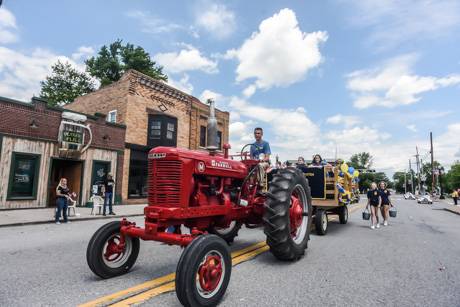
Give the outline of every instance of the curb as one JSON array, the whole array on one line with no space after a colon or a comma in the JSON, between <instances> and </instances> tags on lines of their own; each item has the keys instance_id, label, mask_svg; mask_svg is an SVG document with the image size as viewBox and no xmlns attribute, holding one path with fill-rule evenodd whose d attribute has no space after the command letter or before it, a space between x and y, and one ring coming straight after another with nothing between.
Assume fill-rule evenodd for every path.
<instances>
[{"instance_id":1,"label":"curb","mask_svg":"<svg viewBox=\"0 0 460 307\"><path fill-rule=\"evenodd\" d=\"M143 212L142 214L130 214L124 215L108 216L104 217L104 216L98 217L78 218L74 218L76 219L69 218L68 220L71 222L86 221L93 220L110 219L128 217L144 216ZM2 224L1 223L0 228L7 227L25 226L30 225L49 224L54 223L54 219L50 220L42 221L23 222L7 224Z\"/></svg>"},{"instance_id":2,"label":"curb","mask_svg":"<svg viewBox=\"0 0 460 307\"><path fill-rule=\"evenodd\" d=\"M457 211L453 209L447 208L443 208L444 210L455 214L460 215L460 212Z\"/></svg>"}]
</instances>

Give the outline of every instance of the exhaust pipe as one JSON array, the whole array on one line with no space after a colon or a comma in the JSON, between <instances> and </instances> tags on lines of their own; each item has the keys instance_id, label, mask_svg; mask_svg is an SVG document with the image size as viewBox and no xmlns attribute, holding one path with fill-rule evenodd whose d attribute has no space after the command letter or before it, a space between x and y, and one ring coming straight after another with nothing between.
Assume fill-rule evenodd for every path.
<instances>
[{"instance_id":1,"label":"exhaust pipe","mask_svg":"<svg viewBox=\"0 0 460 307\"><path fill-rule=\"evenodd\" d=\"M207 126L207 150L211 152L212 153L219 149L217 145L217 121L215 115L215 103L212 99L208 99L207 102L210 106L210 115L208 119Z\"/></svg>"}]
</instances>

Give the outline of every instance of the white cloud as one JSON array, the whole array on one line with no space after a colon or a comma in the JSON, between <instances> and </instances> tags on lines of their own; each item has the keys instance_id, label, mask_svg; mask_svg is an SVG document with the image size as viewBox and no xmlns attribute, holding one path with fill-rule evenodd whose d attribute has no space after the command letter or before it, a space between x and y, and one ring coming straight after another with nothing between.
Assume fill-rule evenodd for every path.
<instances>
[{"instance_id":1,"label":"white cloud","mask_svg":"<svg viewBox=\"0 0 460 307\"><path fill-rule=\"evenodd\" d=\"M82 46L78 48L76 52L71 55L71 58L75 61L85 60L94 55L95 51L91 46Z\"/></svg>"},{"instance_id":2,"label":"white cloud","mask_svg":"<svg viewBox=\"0 0 460 307\"><path fill-rule=\"evenodd\" d=\"M222 99L223 97L221 94L207 89L203 91L200 96L200 100L203 102L205 102L209 99L213 99L214 101L218 101Z\"/></svg>"},{"instance_id":3,"label":"white cloud","mask_svg":"<svg viewBox=\"0 0 460 307\"><path fill-rule=\"evenodd\" d=\"M29 101L33 95L38 96L41 88L40 84L51 72L51 66L59 60L62 62L68 62L80 71L84 71L84 65L78 63L67 57L62 55L58 55L48 50L37 48L30 54L23 53L4 47L0 47L0 96L4 96L25 101Z\"/></svg>"},{"instance_id":4,"label":"white cloud","mask_svg":"<svg viewBox=\"0 0 460 307\"><path fill-rule=\"evenodd\" d=\"M0 7L0 43L6 44L15 42L18 40L18 36L16 32L17 28L15 16L8 10Z\"/></svg>"},{"instance_id":5,"label":"white cloud","mask_svg":"<svg viewBox=\"0 0 460 307\"><path fill-rule=\"evenodd\" d=\"M240 82L247 79L255 78L256 80L252 87L247 88L245 91L246 96L251 96L255 92L254 88L264 89L268 89L275 86L288 86L303 79L308 71L320 64L323 58L319 50L319 45L327 40L328 36L326 32L321 31L309 33L302 32L299 27L295 13L289 9L282 9L280 12L262 21L257 32L253 33L250 38L246 40L240 48L227 51L225 58L236 58L239 62L236 72L237 74L236 80Z\"/></svg>"},{"instance_id":6,"label":"white cloud","mask_svg":"<svg viewBox=\"0 0 460 307\"><path fill-rule=\"evenodd\" d=\"M460 24L460 2L456 0L442 0L430 1L408 0L385 0L375 1L345 0L343 1L350 10L350 20L352 24L371 30L371 35L369 39L369 44L373 46L378 46L379 49L388 49L408 42L412 43L418 40L437 39L448 36L458 28Z\"/></svg>"},{"instance_id":7,"label":"white cloud","mask_svg":"<svg viewBox=\"0 0 460 307\"><path fill-rule=\"evenodd\" d=\"M348 89L351 90L355 98L354 105L356 108L363 109L374 106L393 107L413 104L417 102L421 99L420 94L441 88L460 84L460 75L452 75L445 77L421 76L417 75L412 72L412 67L417 59L417 55L409 54L394 58L383 64L383 66L376 69L354 71L347 76L348 80L347 85Z\"/></svg>"},{"instance_id":8,"label":"white cloud","mask_svg":"<svg viewBox=\"0 0 460 307\"><path fill-rule=\"evenodd\" d=\"M186 93L191 95L193 92L194 87L193 86L190 82L189 79L189 75L185 74L184 73L179 81L177 81L170 77L172 76L168 76L168 80L167 83L173 87Z\"/></svg>"},{"instance_id":9,"label":"white cloud","mask_svg":"<svg viewBox=\"0 0 460 307\"><path fill-rule=\"evenodd\" d=\"M353 126L361 122L361 121L358 117L354 116L348 116L340 114L336 114L336 115L329 117L326 119L326 123L336 125L342 124L346 126L347 127Z\"/></svg>"},{"instance_id":10,"label":"white cloud","mask_svg":"<svg viewBox=\"0 0 460 307\"><path fill-rule=\"evenodd\" d=\"M219 39L223 39L228 37L235 31L236 27L236 20L234 12L230 10L223 4L211 3L208 1L204 1L198 6L196 14L195 22L197 26L203 29L215 37Z\"/></svg>"},{"instance_id":11,"label":"white cloud","mask_svg":"<svg viewBox=\"0 0 460 307\"><path fill-rule=\"evenodd\" d=\"M127 16L136 20L139 21L142 27L141 31L145 33L154 34L169 33L178 30L187 30L184 26L164 20L155 16L148 11L132 10L126 13L126 17Z\"/></svg>"},{"instance_id":12,"label":"white cloud","mask_svg":"<svg viewBox=\"0 0 460 307\"><path fill-rule=\"evenodd\" d=\"M202 55L200 51L194 47L186 44L185 48L178 52L160 53L156 54L153 58L157 63L163 66L165 70L174 73L181 73L179 72L198 70L208 73L218 73L217 62L211 60Z\"/></svg>"},{"instance_id":13,"label":"white cloud","mask_svg":"<svg viewBox=\"0 0 460 307\"><path fill-rule=\"evenodd\" d=\"M391 136L387 133L383 133L375 129L365 126L363 127L355 127L350 129L346 129L339 131L331 131L326 134L326 138L340 144L355 144L370 143L377 144L384 140L388 139Z\"/></svg>"},{"instance_id":14,"label":"white cloud","mask_svg":"<svg viewBox=\"0 0 460 307\"><path fill-rule=\"evenodd\" d=\"M409 125L407 125L406 128L413 132L417 132L417 129L415 125L413 124Z\"/></svg>"}]
</instances>

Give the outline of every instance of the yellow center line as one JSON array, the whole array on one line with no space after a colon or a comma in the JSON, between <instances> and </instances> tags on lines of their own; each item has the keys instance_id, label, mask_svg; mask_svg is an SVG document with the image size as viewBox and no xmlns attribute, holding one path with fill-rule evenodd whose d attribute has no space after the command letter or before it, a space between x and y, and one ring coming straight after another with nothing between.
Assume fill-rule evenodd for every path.
<instances>
[{"instance_id":1,"label":"yellow center line","mask_svg":"<svg viewBox=\"0 0 460 307\"><path fill-rule=\"evenodd\" d=\"M127 289L122 290L118 292L102 297L78 306L81 307L89 307L105 305L109 304L114 301L121 299L124 297L131 296L143 291L157 287L169 282L174 281L175 277L175 272L167 275L151 280ZM237 251L231 253L231 257L236 257L264 246L266 246L266 242L259 242L257 243Z\"/></svg>"},{"instance_id":2,"label":"yellow center line","mask_svg":"<svg viewBox=\"0 0 460 307\"><path fill-rule=\"evenodd\" d=\"M135 304L139 304L148 300L156 296L164 293L171 292L175 290L175 282L173 281L156 288L154 288L116 303L109 306L114 307L127 307ZM243 262L251 259L260 254L269 250L269 246L265 245L259 248L240 255L241 256L233 257L232 261L232 265L235 266Z\"/></svg>"},{"instance_id":3,"label":"yellow center line","mask_svg":"<svg viewBox=\"0 0 460 307\"><path fill-rule=\"evenodd\" d=\"M175 272L167 275L151 280L135 286L94 300L78 306L81 307L85 307L104 306L108 305L112 302L128 297L129 298L112 305L110 306L129 306L129 304L134 304L135 302L131 303L131 299L138 298L144 301L159 294L169 292L174 290L174 286ZM253 258L259 254L268 250L269 248L264 241L262 241L232 253L232 264L235 265ZM357 205L349 210L351 214L362 207L362 205ZM337 219L336 217L329 219L333 221ZM145 300L144 297L148 297Z\"/></svg>"}]
</instances>

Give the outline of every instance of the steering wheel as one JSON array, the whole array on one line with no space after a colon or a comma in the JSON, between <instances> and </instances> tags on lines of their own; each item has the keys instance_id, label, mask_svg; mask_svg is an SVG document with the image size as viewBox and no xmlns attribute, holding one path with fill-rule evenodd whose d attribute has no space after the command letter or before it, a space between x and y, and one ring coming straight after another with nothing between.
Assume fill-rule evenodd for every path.
<instances>
[{"instance_id":1,"label":"steering wheel","mask_svg":"<svg viewBox=\"0 0 460 307\"><path fill-rule=\"evenodd\" d=\"M248 153L244 151L247 146L249 146L253 145L252 142L251 144L247 144L242 147L240 154L242 160L247 160L247 154L245 153Z\"/></svg>"}]
</instances>

